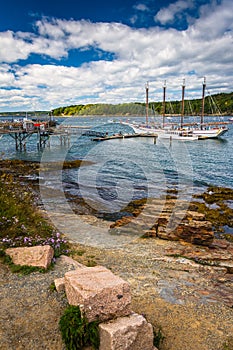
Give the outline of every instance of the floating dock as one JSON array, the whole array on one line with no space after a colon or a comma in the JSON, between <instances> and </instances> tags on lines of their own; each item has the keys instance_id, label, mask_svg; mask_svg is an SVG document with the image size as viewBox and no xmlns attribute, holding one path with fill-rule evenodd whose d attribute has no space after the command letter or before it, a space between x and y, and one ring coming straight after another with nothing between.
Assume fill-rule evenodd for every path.
<instances>
[{"instance_id":1,"label":"floating dock","mask_svg":"<svg viewBox=\"0 0 233 350\"><path fill-rule=\"evenodd\" d=\"M142 133L135 133L133 134L120 134L110 135L106 135L102 137L98 137L92 138L92 141L104 141L118 139L135 138L139 137L148 138L153 138L155 142L158 136L157 134L151 134L153 133L148 134Z\"/></svg>"}]
</instances>

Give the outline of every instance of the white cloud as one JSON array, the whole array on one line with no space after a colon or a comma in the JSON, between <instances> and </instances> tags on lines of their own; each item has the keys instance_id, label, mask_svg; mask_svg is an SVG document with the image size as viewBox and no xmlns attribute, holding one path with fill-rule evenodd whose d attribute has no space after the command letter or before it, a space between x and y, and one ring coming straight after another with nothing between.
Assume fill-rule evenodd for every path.
<instances>
[{"instance_id":1,"label":"white cloud","mask_svg":"<svg viewBox=\"0 0 233 350\"><path fill-rule=\"evenodd\" d=\"M26 41L20 37L18 37L16 33L16 35L11 31L8 31L0 33L0 62L13 62L16 60L22 59L26 59L31 51L32 50L31 45L31 43Z\"/></svg>"},{"instance_id":2,"label":"white cloud","mask_svg":"<svg viewBox=\"0 0 233 350\"><path fill-rule=\"evenodd\" d=\"M196 98L201 88L202 77L206 75L212 86L217 88L212 92L220 92L217 86L223 86L223 91L233 91L232 77L233 45L233 15L230 0L223 0L221 4L214 3L200 8L200 15L187 30L163 29L159 27L154 27L147 29L135 29L119 23L93 23L89 21L79 21L44 18L36 23L37 32L31 33L16 32L0 32L0 59L3 63L0 69L0 103L2 111L7 108L30 109L35 106L39 109L47 109L77 103L105 102L116 103L131 101L144 101L144 85L146 81L150 81L150 95L152 100L162 99L162 82L167 79L169 98L180 98L180 88L183 78L186 78L187 89L197 89ZM85 50L91 47L96 48L113 54L115 59L111 61L100 60L86 63L78 67L65 67L61 58L68 57L70 50L75 49ZM29 64L22 66L18 61L27 59L32 53L45 56L59 60L54 64ZM184 6L183 1L177 1L173 10L173 15Z\"/></svg>"},{"instance_id":3,"label":"white cloud","mask_svg":"<svg viewBox=\"0 0 233 350\"><path fill-rule=\"evenodd\" d=\"M155 15L154 19L163 25L167 24L168 23L173 22L176 16L186 10L193 7L193 0L179 0L174 3L170 4L167 8L163 8Z\"/></svg>"},{"instance_id":4,"label":"white cloud","mask_svg":"<svg viewBox=\"0 0 233 350\"><path fill-rule=\"evenodd\" d=\"M232 0L224 0L219 4L214 2L208 6L206 4L200 8L200 18L196 20L192 27L190 28L190 32L192 31L193 36L197 37L203 40L214 40L224 35L232 37L233 21ZM232 47L229 47L230 52Z\"/></svg>"},{"instance_id":5,"label":"white cloud","mask_svg":"<svg viewBox=\"0 0 233 350\"><path fill-rule=\"evenodd\" d=\"M135 4L134 8L139 11L148 11L149 9L145 4L141 3L136 5Z\"/></svg>"}]
</instances>

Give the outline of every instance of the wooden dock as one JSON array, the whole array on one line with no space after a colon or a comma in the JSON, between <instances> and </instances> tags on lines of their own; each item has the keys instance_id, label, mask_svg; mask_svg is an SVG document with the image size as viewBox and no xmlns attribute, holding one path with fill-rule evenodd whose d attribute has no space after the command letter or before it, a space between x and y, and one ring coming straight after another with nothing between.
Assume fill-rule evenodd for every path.
<instances>
[{"instance_id":1,"label":"wooden dock","mask_svg":"<svg viewBox=\"0 0 233 350\"><path fill-rule=\"evenodd\" d=\"M92 141L104 141L118 139L136 138L140 137L143 138L153 138L155 143L158 136L157 134L151 134L139 133L135 133L133 134L122 134L108 135L110 136L106 135L104 137L100 137L92 138Z\"/></svg>"},{"instance_id":2,"label":"wooden dock","mask_svg":"<svg viewBox=\"0 0 233 350\"><path fill-rule=\"evenodd\" d=\"M30 120L27 120L23 122L9 122L0 124L0 136L9 135L15 142L15 147L16 151L26 151L26 146L27 142L33 134L37 135L36 143L38 150L44 148L49 142L50 135L53 133L53 128L49 127L48 123L44 122L34 122Z\"/></svg>"},{"instance_id":3,"label":"wooden dock","mask_svg":"<svg viewBox=\"0 0 233 350\"><path fill-rule=\"evenodd\" d=\"M104 132L95 130L91 130L89 126L70 126L64 125L61 127L56 128L50 127L48 123L44 122L35 123L31 120L27 120L21 123L8 122L0 124L0 135L9 135L15 142L15 147L16 151L26 151L26 146L27 142L33 134L37 134L36 143L38 151L42 149L46 146L50 146L50 135L57 136L60 140L61 145L70 146L70 136L74 133L74 129L79 130L82 136L90 137L91 140L97 142L117 139L138 138L152 138L156 144L157 134L149 134L141 133L125 134L121 133L113 134L108 134L108 132Z\"/></svg>"}]
</instances>

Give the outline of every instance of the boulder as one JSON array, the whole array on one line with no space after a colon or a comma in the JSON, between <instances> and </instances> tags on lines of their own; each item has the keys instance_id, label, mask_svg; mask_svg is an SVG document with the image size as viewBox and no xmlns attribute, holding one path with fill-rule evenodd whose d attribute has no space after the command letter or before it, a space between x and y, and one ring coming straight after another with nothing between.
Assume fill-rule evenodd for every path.
<instances>
[{"instance_id":1,"label":"boulder","mask_svg":"<svg viewBox=\"0 0 233 350\"><path fill-rule=\"evenodd\" d=\"M152 325L147 322L145 318L141 315L136 314L132 314L125 317L121 317L108 322L102 323L99 325L100 339L100 345L99 350L154 350L153 341L153 330Z\"/></svg>"},{"instance_id":2,"label":"boulder","mask_svg":"<svg viewBox=\"0 0 233 350\"><path fill-rule=\"evenodd\" d=\"M44 245L46 246L41 246L25 247L9 248L5 250L6 254L10 256L14 264L18 265L22 265L33 266L47 269L51 263L52 259L54 255L54 251L52 247L49 245Z\"/></svg>"},{"instance_id":3,"label":"boulder","mask_svg":"<svg viewBox=\"0 0 233 350\"><path fill-rule=\"evenodd\" d=\"M109 270L102 266L97 266L93 267L88 267L68 272L65 275L65 289L68 301L70 305L78 305L89 322L97 320L103 321L122 316L129 315L131 312L130 305L131 307L131 301L130 286L126 281L115 275Z\"/></svg>"}]
</instances>

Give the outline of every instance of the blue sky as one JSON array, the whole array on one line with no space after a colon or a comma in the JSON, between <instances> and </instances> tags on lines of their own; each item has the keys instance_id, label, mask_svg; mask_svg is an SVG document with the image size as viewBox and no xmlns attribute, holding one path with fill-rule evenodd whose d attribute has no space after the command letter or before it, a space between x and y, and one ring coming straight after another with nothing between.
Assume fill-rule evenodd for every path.
<instances>
[{"instance_id":1,"label":"blue sky","mask_svg":"<svg viewBox=\"0 0 233 350\"><path fill-rule=\"evenodd\" d=\"M20 111L47 110L72 104L141 102L145 101L145 83L149 82L149 96L151 101L162 100L162 87L165 79L167 83L167 95L169 99L180 99L183 79L185 79L187 98L200 98L203 78L207 79L208 93L233 92L233 21L232 0L187 0L167 1L146 0L138 1L130 0L88 1L70 0L50 1L9 0L1 5L0 26L0 111Z\"/></svg>"}]
</instances>

